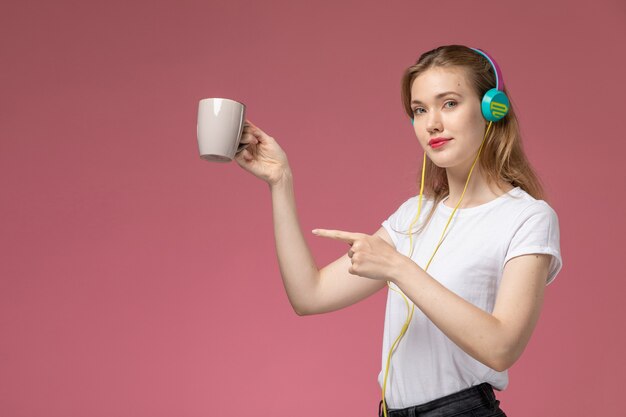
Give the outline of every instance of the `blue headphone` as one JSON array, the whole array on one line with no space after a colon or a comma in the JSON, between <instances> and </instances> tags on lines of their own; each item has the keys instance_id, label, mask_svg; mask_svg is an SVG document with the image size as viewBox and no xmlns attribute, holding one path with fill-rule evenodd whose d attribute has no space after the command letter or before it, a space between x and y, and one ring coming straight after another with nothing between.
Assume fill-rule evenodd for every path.
<instances>
[{"instance_id":1,"label":"blue headphone","mask_svg":"<svg viewBox=\"0 0 626 417\"><path fill-rule=\"evenodd\" d=\"M502 119L508 112L510 107L510 103L508 98L502 90L504 87L503 77L499 67L493 58L492 58L485 52L479 49L474 48L470 48L485 57L489 62L494 70L496 77L496 87L489 90L483 96L481 103L481 108L483 116L487 121L496 122ZM414 124L414 118L411 118L411 123Z\"/></svg>"}]
</instances>

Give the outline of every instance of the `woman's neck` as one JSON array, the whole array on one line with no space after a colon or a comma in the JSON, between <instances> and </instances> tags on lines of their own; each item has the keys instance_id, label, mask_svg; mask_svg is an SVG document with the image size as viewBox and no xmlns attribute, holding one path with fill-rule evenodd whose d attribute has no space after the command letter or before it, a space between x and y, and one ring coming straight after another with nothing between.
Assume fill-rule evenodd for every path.
<instances>
[{"instance_id":1,"label":"woman's neck","mask_svg":"<svg viewBox=\"0 0 626 417\"><path fill-rule=\"evenodd\" d=\"M449 197L444 203L447 207L455 208L463 193L463 200L458 208L469 208L481 205L489 202L508 192L515 187L502 179L498 184L490 183L475 166L464 194L463 192L469 171L463 175L456 175L448 170L446 170L449 188Z\"/></svg>"}]
</instances>

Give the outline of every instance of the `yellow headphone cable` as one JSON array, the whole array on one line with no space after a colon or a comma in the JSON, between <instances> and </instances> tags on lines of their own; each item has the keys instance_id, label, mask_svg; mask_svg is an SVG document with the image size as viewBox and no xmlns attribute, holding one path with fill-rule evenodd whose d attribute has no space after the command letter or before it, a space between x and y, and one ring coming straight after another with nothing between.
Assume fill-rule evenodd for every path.
<instances>
[{"instance_id":1,"label":"yellow headphone cable","mask_svg":"<svg viewBox=\"0 0 626 417\"><path fill-rule=\"evenodd\" d=\"M384 417L387 417L387 410L385 398L386 387L391 357L395 348L405 333L411 321L415 305L411 302L411 307L407 319L402 328L400 334L389 349L389 354L387 360L382 392L382 401ZM492 122L490 121L484 136L483 140L470 170L462 194L451 215L444 229L438 244L423 271L427 271L430 264L435 254L439 248L443 240L446 231L457 209L461 203L475 165L478 159L486 138L491 128ZM411 224L409 230L410 247L409 254L410 259L413 254L413 247L412 230L413 226L420 216L426 164L426 152L424 152L423 166L422 170L420 192L418 203L418 212ZM409 303L407 299L403 294L392 287L387 280L387 285L390 289L399 293L404 299L408 311L409 309Z\"/></svg>"}]
</instances>

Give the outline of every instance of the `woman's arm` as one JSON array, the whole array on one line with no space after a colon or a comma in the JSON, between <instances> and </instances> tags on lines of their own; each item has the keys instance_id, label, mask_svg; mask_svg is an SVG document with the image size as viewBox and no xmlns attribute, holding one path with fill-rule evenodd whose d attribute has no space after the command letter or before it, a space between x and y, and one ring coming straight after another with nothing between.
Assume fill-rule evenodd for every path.
<instances>
[{"instance_id":1,"label":"woman's arm","mask_svg":"<svg viewBox=\"0 0 626 417\"><path fill-rule=\"evenodd\" d=\"M295 312L300 316L327 313L346 307L368 297L384 287L387 282L367 279L352 275L348 271L350 264L350 259L347 254L321 269L317 268L315 261L302 234L297 214L292 173L288 169L282 179L271 187L276 249L282 280L290 302ZM394 242L382 226L375 234L383 239L392 246Z\"/></svg>"},{"instance_id":2,"label":"woman's arm","mask_svg":"<svg viewBox=\"0 0 626 417\"><path fill-rule=\"evenodd\" d=\"M305 310L311 296L317 287L319 272L314 259L302 234L298 218L294 193L293 176L291 170L286 170L281 180L270 186L272 201L275 242L280 272L288 298L295 312L299 315Z\"/></svg>"},{"instance_id":3,"label":"woman's arm","mask_svg":"<svg viewBox=\"0 0 626 417\"><path fill-rule=\"evenodd\" d=\"M346 254L334 262L319 270L305 240L300 227L296 205L292 172L285 153L275 139L246 119L241 140L242 147L234 157L240 166L268 184L271 192L273 220L276 249L281 276L290 303L296 314L301 315L323 313L345 307L369 296L385 286L385 282L375 281L352 276L348 271L350 259ZM374 234L393 246L392 239L382 227Z\"/></svg>"},{"instance_id":4,"label":"woman's arm","mask_svg":"<svg viewBox=\"0 0 626 417\"><path fill-rule=\"evenodd\" d=\"M520 357L530 338L540 314L546 281L549 272L550 254L529 254L510 259L505 266L493 313L488 313L449 290L432 277L409 258L401 265L393 281L413 302L443 333L468 354L485 365L497 371L505 371Z\"/></svg>"}]
</instances>

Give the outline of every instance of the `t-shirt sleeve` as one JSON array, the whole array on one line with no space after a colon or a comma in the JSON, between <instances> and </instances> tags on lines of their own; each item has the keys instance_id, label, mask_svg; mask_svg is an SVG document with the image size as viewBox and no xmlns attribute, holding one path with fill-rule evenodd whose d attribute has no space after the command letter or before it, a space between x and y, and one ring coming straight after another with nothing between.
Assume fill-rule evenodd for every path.
<instances>
[{"instance_id":1,"label":"t-shirt sleeve","mask_svg":"<svg viewBox=\"0 0 626 417\"><path fill-rule=\"evenodd\" d=\"M415 198L409 198L393 213L387 219L382 222L382 225L385 229L393 241L394 245L397 249L400 238L400 233L397 231L407 231L403 227L403 223L406 223L406 215L407 211L411 202Z\"/></svg>"},{"instance_id":2,"label":"t-shirt sleeve","mask_svg":"<svg viewBox=\"0 0 626 417\"><path fill-rule=\"evenodd\" d=\"M394 213L381 223L393 241L394 245L397 249L402 239L407 239L408 237L407 233L417 213L418 197L414 196L403 202ZM428 211L427 207L428 201L424 198L422 202L422 212L420 217L423 219ZM414 232L420 225L419 221L413 225L413 230Z\"/></svg>"},{"instance_id":3,"label":"t-shirt sleeve","mask_svg":"<svg viewBox=\"0 0 626 417\"><path fill-rule=\"evenodd\" d=\"M538 200L536 203L524 210L518 219L514 228L513 234L504 260L503 265L511 259L515 257L527 254L547 254L552 255L546 285L550 284L562 268L562 260L560 250L560 233L558 217L555 211L543 200Z\"/></svg>"}]
</instances>

